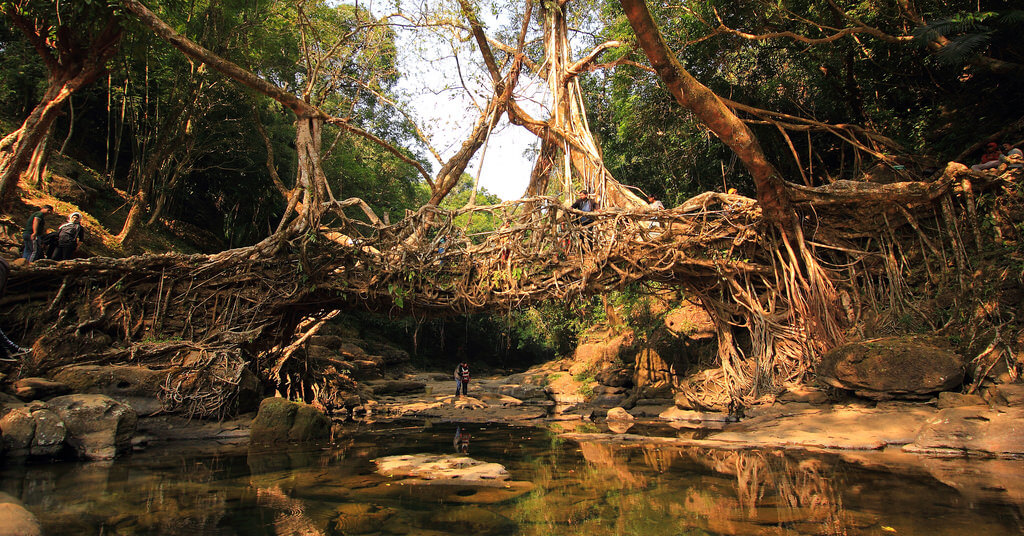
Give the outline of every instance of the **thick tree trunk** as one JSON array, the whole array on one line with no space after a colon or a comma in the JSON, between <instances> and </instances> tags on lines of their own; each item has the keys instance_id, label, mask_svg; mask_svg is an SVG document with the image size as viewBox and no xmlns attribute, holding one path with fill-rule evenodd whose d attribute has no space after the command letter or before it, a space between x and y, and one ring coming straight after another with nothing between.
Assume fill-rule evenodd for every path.
<instances>
[{"instance_id":1,"label":"thick tree trunk","mask_svg":"<svg viewBox=\"0 0 1024 536\"><path fill-rule=\"evenodd\" d=\"M76 76L70 72L61 72L51 77L49 86L40 102L25 120L14 138L5 139L3 152L0 152L0 203L6 201L14 190L18 181L28 168L36 149L45 138L64 103L73 92L91 81L99 74L99 69L94 72L81 72Z\"/></svg>"},{"instance_id":2,"label":"thick tree trunk","mask_svg":"<svg viewBox=\"0 0 1024 536\"><path fill-rule=\"evenodd\" d=\"M642 48L660 77L678 102L693 113L703 122L726 144L734 151L753 178L757 189L757 197L765 212L766 217L780 226L786 234L792 234L795 222L784 183L779 173L766 157L753 133L725 104L715 93L698 81L684 69L663 39L643 0L619 0Z\"/></svg>"}]
</instances>

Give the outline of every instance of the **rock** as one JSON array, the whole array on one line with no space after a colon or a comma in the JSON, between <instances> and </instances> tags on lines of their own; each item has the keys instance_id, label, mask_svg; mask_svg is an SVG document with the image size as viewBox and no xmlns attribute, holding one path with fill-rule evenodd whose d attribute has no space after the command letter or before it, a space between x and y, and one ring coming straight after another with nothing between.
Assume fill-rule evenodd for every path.
<instances>
[{"instance_id":1,"label":"rock","mask_svg":"<svg viewBox=\"0 0 1024 536\"><path fill-rule=\"evenodd\" d=\"M331 422L323 413L309 405L290 401L282 398L266 398L260 404L258 413L253 421L250 436L252 444L271 444L285 442L314 442L328 440L331 435Z\"/></svg>"},{"instance_id":2,"label":"rock","mask_svg":"<svg viewBox=\"0 0 1024 536\"><path fill-rule=\"evenodd\" d=\"M548 400L547 394L542 387L535 385L503 384L499 386L497 390L499 394L512 397L523 401L538 400ZM444 380L449 379L445 376Z\"/></svg>"},{"instance_id":3,"label":"rock","mask_svg":"<svg viewBox=\"0 0 1024 536\"><path fill-rule=\"evenodd\" d=\"M384 457L373 460L379 474L389 477L411 477L432 480L440 479L462 483L475 482L483 483L506 481L510 476L507 470L501 464L482 462L466 456L451 455L416 454Z\"/></svg>"},{"instance_id":4,"label":"rock","mask_svg":"<svg viewBox=\"0 0 1024 536\"><path fill-rule=\"evenodd\" d=\"M137 415L131 407L102 394L73 394L51 399L46 405L64 421L67 433L67 443L76 450L79 456L84 459L97 460L111 459L131 450L131 440L136 428Z\"/></svg>"},{"instance_id":5,"label":"rock","mask_svg":"<svg viewBox=\"0 0 1024 536\"><path fill-rule=\"evenodd\" d=\"M1024 454L1024 408L1003 408L995 409L974 406L943 409L926 423L912 444L908 445L903 449L912 452L950 454L959 454L965 452L977 452L998 455L1017 455Z\"/></svg>"},{"instance_id":6,"label":"rock","mask_svg":"<svg viewBox=\"0 0 1024 536\"><path fill-rule=\"evenodd\" d=\"M984 396L984 400L993 405L1015 407L1024 406L1024 384L1001 384L992 386L985 390Z\"/></svg>"},{"instance_id":7,"label":"rock","mask_svg":"<svg viewBox=\"0 0 1024 536\"><path fill-rule=\"evenodd\" d=\"M657 415L662 419L670 421L683 421L695 423L712 422L716 423L733 421L736 419L730 417L727 413L721 412L705 412L681 409L677 407L671 407Z\"/></svg>"},{"instance_id":8,"label":"rock","mask_svg":"<svg viewBox=\"0 0 1024 536\"><path fill-rule=\"evenodd\" d=\"M596 374L620 361L635 342L635 334L630 330L620 335L593 342L588 342L578 345L574 352L568 372L573 376L585 376L589 374Z\"/></svg>"},{"instance_id":9,"label":"rock","mask_svg":"<svg viewBox=\"0 0 1024 536\"><path fill-rule=\"evenodd\" d=\"M675 407L681 409L694 409L694 405L688 396L686 392L681 391L676 393L675 394L673 400Z\"/></svg>"},{"instance_id":10,"label":"rock","mask_svg":"<svg viewBox=\"0 0 1024 536\"><path fill-rule=\"evenodd\" d=\"M69 386L61 382L37 377L21 378L13 383L11 390L14 395L27 401L44 399L67 394L72 391Z\"/></svg>"},{"instance_id":11,"label":"rock","mask_svg":"<svg viewBox=\"0 0 1024 536\"><path fill-rule=\"evenodd\" d=\"M8 494L0 492L0 536L43 536L42 528L38 520L31 512L26 509L22 503Z\"/></svg>"},{"instance_id":12,"label":"rock","mask_svg":"<svg viewBox=\"0 0 1024 536\"><path fill-rule=\"evenodd\" d=\"M867 340L839 346L824 355L816 371L818 379L832 386L854 391L858 396L876 399L907 398L922 398L936 392L949 390L963 384L965 361L961 356L938 346L940 339L914 336L910 337L895 337Z\"/></svg>"},{"instance_id":13,"label":"rock","mask_svg":"<svg viewBox=\"0 0 1024 536\"><path fill-rule=\"evenodd\" d=\"M633 384L633 372L631 368L623 367L617 367L602 371L595 375L596 381L602 385L621 388L626 387L631 387Z\"/></svg>"},{"instance_id":14,"label":"rock","mask_svg":"<svg viewBox=\"0 0 1024 536\"><path fill-rule=\"evenodd\" d=\"M4 449L11 456L53 456L61 452L66 436L66 426L58 415L41 404L37 403L13 408L0 419L0 430Z\"/></svg>"},{"instance_id":15,"label":"rock","mask_svg":"<svg viewBox=\"0 0 1024 536\"><path fill-rule=\"evenodd\" d=\"M913 442L924 425L937 412L932 408L918 404L894 403L874 408L855 406L836 406L824 408L803 404L786 404L773 407L756 417L745 419L738 423L727 426L725 430L709 437L720 442L727 442L737 446L766 447L796 447L858 449L879 449L889 445L903 445Z\"/></svg>"},{"instance_id":16,"label":"rock","mask_svg":"<svg viewBox=\"0 0 1024 536\"><path fill-rule=\"evenodd\" d=\"M602 394L597 396L591 401L591 405L598 408L613 408L616 406L621 406L627 397L623 394Z\"/></svg>"},{"instance_id":17,"label":"rock","mask_svg":"<svg viewBox=\"0 0 1024 536\"><path fill-rule=\"evenodd\" d=\"M163 410L164 406L159 397L168 378L176 369L155 370L140 366L120 366L78 365L63 368L54 375L55 379L68 385L74 391L79 393L104 394L120 402L130 405L138 415L148 416Z\"/></svg>"},{"instance_id":18,"label":"rock","mask_svg":"<svg viewBox=\"0 0 1024 536\"><path fill-rule=\"evenodd\" d=\"M606 419L610 421L632 421L635 419L634 416L621 407L614 407L607 412Z\"/></svg>"},{"instance_id":19,"label":"rock","mask_svg":"<svg viewBox=\"0 0 1024 536\"><path fill-rule=\"evenodd\" d=\"M816 404L824 404L828 403L829 399L827 394L821 390L812 387L802 386L793 386L778 396L777 400L784 403L788 402Z\"/></svg>"},{"instance_id":20,"label":"rock","mask_svg":"<svg viewBox=\"0 0 1024 536\"><path fill-rule=\"evenodd\" d=\"M966 394L946 391L939 393L937 407L941 409L960 407L979 406L987 406L986 402L980 395Z\"/></svg>"},{"instance_id":21,"label":"rock","mask_svg":"<svg viewBox=\"0 0 1024 536\"><path fill-rule=\"evenodd\" d=\"M426 384L422 382L409 380L391 380L374 383L370 385L374 395L380 396L384 395L417 393L425 391Z\"/></svg>"},{"instance_id":22,"label":"rock","mask_svg":"<svg viewBox=\"0 0 1024 536\"><path fill-rule=\"evenodd\" d=\"M374 361L365 359L351 361L353 368L351 372L351 377L358 381L362 381L382 379L383 374L378 363Z\"/></svg>"},{"instance_id":23,"label":"rock","mask_svg":"<svg viewBox=\"0 0 1024 536\"><path fill-rule=\"evenodd\" d=\"M674 334L692 339L712 339L716 337L716 330L715 325L711 317L703 307L687 301L665 315L664 320L665 327Z\"/></svg>"}]
</instances>

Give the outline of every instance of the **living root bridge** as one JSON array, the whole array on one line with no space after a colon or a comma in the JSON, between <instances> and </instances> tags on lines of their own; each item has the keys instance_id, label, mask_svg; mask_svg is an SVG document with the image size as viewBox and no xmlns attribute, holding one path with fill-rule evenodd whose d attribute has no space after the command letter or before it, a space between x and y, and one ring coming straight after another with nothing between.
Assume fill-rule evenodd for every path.
<instances>
[{"instance_id":1,"label":"living root bridge","mask_svg":"<svg viewBox=\"0 0 1024 536\"><path fill-rule=\"evenodd\" d=\"M38 340L32 361L23 364L22 373L37 373L72 363L134 363L204 372L227 393L238 380L241 367L248 366L263 379L280 387L282 371L288 371L297 339L318 329L324 316L343 308L366 308L391 314L450 314L519 307L542 301L608 292L641 280L677 286L702 300L719 324L719 359L731 398L745 402L810 372L821 350L820 327L807 322L814 311L831 312L838 322L831 329L843 329L886 294L900 304L902 271L914 256L902 249L902 263L893 258L894 243L928 244L924 259L949 256L965 263L964 244L949 233L952 249L928 230L947 229L958 220L951 200L965 179L973 177L963 166L952 164L935 182L871 185L839 183L816 189L792 187L810 247L826 268L811 273L801 263L817 266L817 260L784 253L791 247L763 220L759 204L742 196L706 192L673 209L660 211L609 210L586 214L563 206L557 199L541 197L450 211L429 205L392 226L339 215L317 234L296 238L279 254L265 258L258 246L209 255L170 254L119 259L95 258L59 263L43 262L13 273L2 316L5 326L28 325L22 340ZM209 401L214 386L200 382L183 393L175 386L173 399L204 415L223 410ZM831 289L834 280L842 287L830 295L814 289ZM750 332L750 338L735 339L736 328ZM827 286L816 285L809 277L825 278Z\"/></svg>"}]
</instances>

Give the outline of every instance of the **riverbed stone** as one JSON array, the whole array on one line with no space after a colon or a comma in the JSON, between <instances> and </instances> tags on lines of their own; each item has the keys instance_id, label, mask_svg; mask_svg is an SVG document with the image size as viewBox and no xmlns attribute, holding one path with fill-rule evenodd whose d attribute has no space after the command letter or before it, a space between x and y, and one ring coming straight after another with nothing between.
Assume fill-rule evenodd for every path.
<instances>
[{"instance_id":1,"label":"riverbed stone","mask_svg":"<svg viewBox=\"0 0 1024 536\"><path fill-rule=\"evenodd\" d=\"M319 410L309 405L290 401L283 398L266 398L261 402L258 413L253 422L250 434L251 442L255 444L269 444L285 442L314 442L328 440L331 434L331 421Z\"/></svg>"},{"instance_id":2,"label":"riverbed stone","mask_svg":"<svg viewBox=\"0 0 1024 536\"><path fill-rule=\"evenodd\" d=\"M636 418L623 408L621 407L615 407L608 410L606 417L607 420L612 421L632 421Z\"/></svg>"},{"instance_id":3,"label":"riverbed stone","mask_svg":"<svg viewBox=\"0 0 1024 536\"><path fill-rule=\"evenodd\" d=\"M61 382L39 377L29 377L17 380L11 385L11 390L14 395L23 400L30 401L50 398L67 394L72 391L69 386Z\"/></svg>"},{"instance_id":4,"label":"riverbed stone","mask_svg":"<svg viewBox=\"0 0 1024 536\"><path fill-rule=\"evenodd\" d=\"M1024 406L1024 384L1017 383L1011 384L999 384L991 386L984 391L983 397L985 401L993 405L998 406L1020 407Z\"/></svg>"},{"instance_id":5,"label":"riverbed stone","mask_svg":"<svg viewBox=\"0 0 1024 536\"><path fill-rule=\"evenodd\" d=\"M510 475L503 465L495 463L482 462L466 456L456 455L414 454L383 457L374 460L379 474L389 477L410 477L431 480L457 481L461 483L490 483L508 480Z\"/></svg>"},{"instance_id":6,"label":"riverbed stone","mask_svg":"<svg viewBox=\"0 0 1024 536\"><path fill-rule=\"evenodd\" d=\"M967 394L946 391L938 394L937 407L940 409L959 407L980 406L987 406L986 401L979 395Z\"/></svg>"},{"instance_id":7,"label":"riverbed stone","mask_svg":"<svg viewBox=\"0 0 1024 536\"><path fill-rule=\"evenodd\" d=\"M7 493L0 492L0 536L42 536L43 532L39 520L19 501Z\"/></svg>"},{"instance_id":8,"label":"riverbed stone","mask_svg":"<svg viewBox=\"0 0 1024 536\"><path fill-rule=\"evenodd\" d=\"M11 456L53 456L61 452L66 436L66 428L60 417L40 403L36 402L11 409L0 420L0 432L2 436L3 449Z\"/></svg>"},{"instance_id":9,"label":"riverbed stone","mask_svg":"<svg viewBox=\"0 0 1024 536\"><path fill-rule=\"evenodd\" d=\"M137 426L137 414L131 407L103 394L74 394L55 398L47 402L47 406L62 419L67 431L66 443L74 448L81 459L100 460L110 459L131 450L131 440Z\"/></svg>"},{"instance_id":10,"label":"riverbed stone","mask_svg":"<svg viewBox=\"0 0 1024 536\"><path fill-rule=\"evenodd\" d=\"M962 384L965 370L965 361L963 357L943 347L941 340L933 337L910 336L872 339L842 345L825 354L816 369L818 379L828 385L852 391L859 396L875 399L909 398L916 399L927 398L933 393L952 389Z\"/></svg>"},{"instance_id":11,"label":"riverbed stone","mask_svg":"<svg viewBox=\"0 0 1024 536\"><path fill-rule=\"evenodd\" d=\"M912 444L906 446L905 450L912 452L947 454L957 454L965 452L982 453L996 455L1024 455L1024 408L993 408L973 406L943 409L926 423Z\"/></svg>"}]
</instances>

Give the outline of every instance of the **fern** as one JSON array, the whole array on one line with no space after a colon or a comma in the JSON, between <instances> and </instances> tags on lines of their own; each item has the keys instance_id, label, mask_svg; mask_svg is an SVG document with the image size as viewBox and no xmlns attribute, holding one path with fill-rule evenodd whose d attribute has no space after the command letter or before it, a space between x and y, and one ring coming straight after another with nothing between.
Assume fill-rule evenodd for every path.
<instances>
[{"instance_id":1,"label":"fern","mask_svg":"<svg viewBox=\"0 0 1024 536\"><path fill-rule=\"evenodd\" d=\"M945 46L936 52L935 56L940 64L951 65L962 65L986 49L991 41L992 36L994 32L989 31L984 33L974 33L960 36L953 39Z\"/></svg>"}]
</instances>

